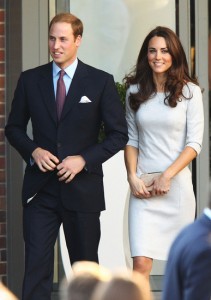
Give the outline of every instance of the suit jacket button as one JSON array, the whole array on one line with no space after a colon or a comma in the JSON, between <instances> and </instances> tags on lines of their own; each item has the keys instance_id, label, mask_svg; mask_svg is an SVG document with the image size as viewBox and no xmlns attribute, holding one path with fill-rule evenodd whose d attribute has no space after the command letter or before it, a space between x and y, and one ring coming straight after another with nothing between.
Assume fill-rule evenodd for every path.
<instances>
[{"instance_id":1,"label":"suit jacket button","mask_svg":"<svg viewBox=\"0 0 211 300\"><path fill-rule=\"evenodd\" d=\"M61 147L61 143L57 143L57 147L60 148Z\"/></svg>"}]
</instances>

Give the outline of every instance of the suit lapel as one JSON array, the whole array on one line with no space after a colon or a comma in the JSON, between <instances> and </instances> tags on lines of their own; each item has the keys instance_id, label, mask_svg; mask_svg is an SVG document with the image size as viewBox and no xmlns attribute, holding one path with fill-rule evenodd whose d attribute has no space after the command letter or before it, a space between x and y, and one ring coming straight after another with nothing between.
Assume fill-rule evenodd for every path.
<instances>
[{"instance_id":1,"label":"suit lapel","mask_svg":"<svg viewBox=\"0 0 211 300\"><path fill-rule=\"evenodd\" d=\"M53 82L52 67L52 63L50 63L44 66L46 67L42 69L40 76L39 86L41 91L42 97L42 98L53 121L57 123L57 115L54 90Z\"/></svg>"},{"instance_id":2,"label":"suit lapel","mask_svg":"<svg viewBox=\"0 0 211 300\"><path fill-rule=\"evenodd\" d=\"M79 59L78 64L68 92L61 116L60 121L61 122L69 112L73 109L74 105L78 103L84 94L86 83L86 78L88 75L87 69L84 63L83 64ZM45 65L41 71L39 85L43 101L44 102L53 121L57 123L58 122L57 117L54 89L53 82L52 67L52 63L48 63L50 64Z\"/></svg>"},{"instance_id":3,"label":"suit lapel","mask_svg":"<svg viewBox=\"0 0 211 300\"><path fill-rule=\"evenodd\" d=\"M84 95L85 88L86 78L88 75L88 73L85 64L84 64L80 61L78 61L78 65L76 69L75 73L70 86L66 99L63 109L61 117L60 122L65 118L68 113L73 109L74 105L78 103L83 95Z\"/></svg>"}]
</instances>

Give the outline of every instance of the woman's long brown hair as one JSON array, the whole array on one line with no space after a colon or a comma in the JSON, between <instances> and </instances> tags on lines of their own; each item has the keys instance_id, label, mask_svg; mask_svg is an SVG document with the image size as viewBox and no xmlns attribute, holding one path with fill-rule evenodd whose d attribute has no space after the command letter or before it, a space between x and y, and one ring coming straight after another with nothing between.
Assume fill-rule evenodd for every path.
<instances>
[{"instance_id":1,"label":"woman's long brown hair","mask_svg":"<svg viewBox=\"0 0 211 300\"><path fill-rule=\"evenodd\" d=\"M166 27L158 26L149 33L146 37L141 48L138 56L137 63L133 71L127 76L125 76L124 81L127 88L132 84L136 84L139 89L137 93L130 95L129 100L131 108L135 111L137 111L140 105L156 94L157 90L155 84L153 80L153 75L152 70L148 62L148 48L149 42L154 36L162 37L165 39L168 50L172 58L172 65L167 72L167 77L164 88L165 96L164 102L171 107L176 107L178 102L184 96L182 92L184 85L188 82L192 82L198 85L198 82L196 78L190 76L186 56L183 47L177 35L170 29ZM191 99L193 95L189 94L191 95L185 99Z\"/></svg>"}]
</instances>

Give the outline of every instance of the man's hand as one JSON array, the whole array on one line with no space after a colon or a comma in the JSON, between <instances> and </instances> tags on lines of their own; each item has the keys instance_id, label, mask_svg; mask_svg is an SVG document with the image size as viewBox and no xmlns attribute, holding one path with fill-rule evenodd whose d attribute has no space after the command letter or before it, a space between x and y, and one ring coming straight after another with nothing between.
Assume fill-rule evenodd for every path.
<instances>
[{"instance_id":1,"label":"man's hand","mask_svg":"<svg viewBox=\"0 0 211 300\"><path fill-rule=\"evenodd\" d=\"M78 155L74 156L68 156L58 165L57 166L58 171L57 175L59 176L59 181L65 181L65 183L67 183L71 181L75 176L77 174L84 168L86 162L85 161L82 156Z\"/></svg>"},{"instance_id":2,"label":"man's hand","mask_svg":"<svg viewBox=\"0 0 211 300\"><path fill-rule=\"evenodd\" d=\"M38 166L39 168L42 172L53 171L56 167L59 162L59 159L48 151L39 147L32 152L32 156L35 162Z\"/></svg>"}]
</instances>

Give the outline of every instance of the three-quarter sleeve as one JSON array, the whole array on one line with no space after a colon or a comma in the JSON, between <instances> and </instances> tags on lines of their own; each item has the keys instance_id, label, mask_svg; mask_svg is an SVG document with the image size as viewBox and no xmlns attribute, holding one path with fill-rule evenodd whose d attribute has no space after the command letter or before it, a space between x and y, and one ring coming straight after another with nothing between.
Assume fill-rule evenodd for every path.
<instances>
[{"instance_id":1,"label":"three-quarter sleeve","mask_svg":"<svg viewBox=\"0 0 211 300\"><path fill-rule=\"evenodd\" d=\"M136 115L135 111L132 110L129 103L129 97L131 92L137 92L134 90L135 89L131 87L127 90L126 95L126 117L128 128L128 133L129 139L127 144L136 148L139 148L139 139L138 130L136 122Z\"/></svg>"},{"instance_id":2,"label":"three-quarter sleeve","mask_svg":"<svg viewBox=\"0 0 211 300\"><path fill-rule=\"evenodd\" d=\"M187 100L188 105L187 106L187 131L186 142L186 146L192 147L197 153L198 154L200 153L202 146L203 135L204 129L204 114L202 98L202 93L200 87L196 85L191 85L189 83L189 87L191 86L192 98L189 100Z\"/></svg>"}]
</instances>

